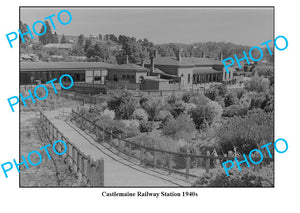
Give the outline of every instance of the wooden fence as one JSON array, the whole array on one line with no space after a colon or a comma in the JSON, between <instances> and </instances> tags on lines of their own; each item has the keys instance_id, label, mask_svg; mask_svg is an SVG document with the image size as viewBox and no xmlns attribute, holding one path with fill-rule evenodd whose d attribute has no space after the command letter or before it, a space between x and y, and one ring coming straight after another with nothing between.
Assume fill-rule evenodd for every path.
<instances>
[{"instance_id":1,"label":"wooden fence","mask_svg":"<svg viewBox=\"0 0 300 213\"><path fill-rule=\"evenodd\" d=\"M190 151L183 153L168 151L145 146L142 140L140 143L121 138L121 136L113 134L111 131L108 131L88 119L82 115L72 110L71 122L74 121L82 130L86 130L95 135L95 139L100 143L107 143L110 149L114 149L119 153L139 161L141 165L149 166L153 168L157 168L165 170L170 174L175 173L182 175L187 179L190 177L199 177L203 172L208 173L210 169L214 168L217 164L220 165L221 161L234 160L233 153L229 151L228 156L219 156L211 155L211 151L206 151L204 155L190 154ZM262 164L251 167L255 170L260 168ZM265 162L273 161L273 158L264 158ZM260 158L253 157L252 160L258 161ZM240 161L244 160L244 158L236 158Z\"/></svg>"},{"instance_id":2,"label":"wooden fence","mask_svg":"<svg viewBox=\"0 0 300 213\"><path fill-rule=\"evenodd\" d=\"M72 160L73 165L75 165L77 172L80 172L83 176L87 178L88 182L91 186L98 186L96 187L104 186L104 163L103 159L99 159L95 161L89 156L86 155L82 152L74 145L70 141L70 140L61 133L49 119L45 116L43 112L40 112L41 127L43 131L48 137L49 141L52 143L57 140L63 140L67 145L68 149L66 153L68 157ZM63 147L56 146L59 153Z\"/></svg>"}]
</instances>

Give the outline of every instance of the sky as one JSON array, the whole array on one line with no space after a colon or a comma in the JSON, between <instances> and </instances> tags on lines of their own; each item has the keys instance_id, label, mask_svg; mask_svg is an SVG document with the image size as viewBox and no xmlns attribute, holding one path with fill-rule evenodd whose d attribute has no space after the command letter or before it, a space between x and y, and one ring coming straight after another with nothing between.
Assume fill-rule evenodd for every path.
<instances>
[{"instance_id":1,"label":"sky","mask_svg":"<svg viewBox=\"0 0 300 213\"><path fill-rule=\"evenodd\" d=\"M87 35L109 34L133 36L139 39L146 38L156 44L168 43L173 42L190 44L196 42L219 41L232 42L238 44L253 46L258 46L265 41L273 39L273 8L269 7L261 8L225 8L152 8L81 8L20 8L20 15L21 21L27 24L31 27L35 21L42 20L46 17L56 13L56 15L53 19L58 34L73 35L77 36L81 34ZM66 25L62 25L58 22L57 17L58 12L63 9L69 10L72 15L72 20L70 24ZM66 13L62 13L62 20L68 20ZM38 33L41 25L36 24Z\"/></svg>"}]
</instances>

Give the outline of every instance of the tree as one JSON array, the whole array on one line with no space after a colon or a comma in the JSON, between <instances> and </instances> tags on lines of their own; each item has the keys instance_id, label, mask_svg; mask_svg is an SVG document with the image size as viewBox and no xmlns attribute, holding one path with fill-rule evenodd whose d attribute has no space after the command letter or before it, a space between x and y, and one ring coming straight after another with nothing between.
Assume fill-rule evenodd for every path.
<instances>
[{"instance_id":1,"label":"tree","mask_svg":"<svg viewBox=\"0 0 300 213\"><path fill-rule=\"evenodd\" d=\"M191 116L195 124L197 129L203 129L209 127L212 123L214 119L216 113L214 112L214 108L213 108L209 106L197 106L197 107L191 110Z\"/></svg>"},{"instance_id":2,"label":"tree","mask_svg":"<svg viewBox=\"0 0 300 213\"><path fill-rule=\"evenodd\" d=\"M43 35L39 36L39 40L41 43L41 44L45 45L49 43L53 43L53 36L52 32L51 27L48 21L45 21L46 29L45 28L43 24L39 33L41 34L44 33ZM44 34L45 29L46 31Z\"/></svg>"},{"instance_id":3,"label":"tree","mask_svg":"<svg viewBox=\"0 0 300 213\"><path fill-rule=\"evenodd\" d=\"M86 38L85 40L84 51L87 52L88 50L88 49L92 48L92 42L91 38Z\"/></svg>"},{"instance_id":4,"label":"tree","mask_svg":"<svg viewBox=\"0 0 300 213\"><path fill-rule=\"evenodd\" d=\"M56 32L53 34L52 43L59 43L59 41L57 33Z\"/></svg>"},{"instance_id":5,"label":"tree","mask_svg":"<svg viewBox=\"0 0 300 213\"><path fill-rule=\"evenodd\" d=\"M22 21L19 22L20 27L20 31L23 33L27 32L28 30L27 26L28 28L28 26L25 22L24 25ZM26 42L30 39L28 35L29 34L27 34L23 36L23 38L25 41L24 45L25 43L26 45ZM20 40L19 38L20 43L23 43L20 35Z\"/></svg>"},{"instance_id":6,"label":"tree","mask_svg":"<svg viewBox=\"0 0 300 213\"><path fill-rule=\"evenodd\" d=\"M61 42L59 43L63 44L67 43L67 40L64 34L63 35L61 39Z\"/></svg>"},{"instance_id":7,"label":"tree","mask_svg":"<svg viewBox=\"0 0 300 213\"><path fill-rule=\"evenodd\" d=\"M77 44L82 47L84 46L84 40L85 38L83 34L80 34L78 37Z\"/></svg>"},{"instance_id":8,"label":"tree","mask_svg":"<svg viewBox=\"0 0 300 213\"><path fill-rule=\"evenodd\" d=\"M128 119L132 117L137 103L135 101L132 94L127 91L123 91L117 90L111 96L111 98L107 101L107 105L108 109L113 110L115 113L117 118L120 119Z\"/></svg>"}]
</instances>

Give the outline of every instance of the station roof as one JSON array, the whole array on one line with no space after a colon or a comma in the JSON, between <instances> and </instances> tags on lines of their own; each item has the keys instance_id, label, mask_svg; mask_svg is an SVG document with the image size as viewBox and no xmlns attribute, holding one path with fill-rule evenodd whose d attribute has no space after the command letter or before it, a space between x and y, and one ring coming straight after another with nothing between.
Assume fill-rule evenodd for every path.
<instances>
[{"instance_id":1,"label":"station roof","mask_svg":"<svg viewBox=\"0 0 300 213\"><path fill-rule=\"evenodd\" d=\"M217 60L213 58L206 58L190 57L182 57L181 60L187 63L194 64L194 66L206 66L219 65L223 65L222 61Z\"/></svg>"},{"instance_id":2,"label":"station roof","mask_svg":"<svg viewBox=\"0 0 300 213\"><path fill-rule=\"evenodd\" d=\"M76 70L91 70L103 68L107 68L113 66L112 64L101 62L20 62L20 71L57 71Z\"/></svg>"},{"instance_id":3,"label":"station roof","mask_svg":"<svg viewBox=\"0 0 300 213\"><path fill-rule=\"evenodd\" d=\"M181 60L179 61L174 58L168 57L158 57L153 59L154 61L154 65L174 66L181 67L185 67L204 66L221 65L223 64L222 61L217 60L212 58L206 58L188 57L181 57ZM148 60L145 60L145 64L150 65L151 62L150 59L146 59Z\"/></svg>"},{"instance_id":4,"label":"station roof","mask_svg":"<svg viewBox=\"0 0 300 213\"><path fill-rule=\"evenodd\" d=\"M210 74L219 73L219 74L223 72L221 71L219 71L214 69L210 67L198 67L193 70L193 74Z\"/></svg>"},{"instance_id":5,"label":"station roof","mask_svg":"<svg viewBox=\"0 0 300 213\"><path fill-rule=\"evenodd\" d=\"M128 64L114 65L108 68L110 70L129 70L143 72L148 72L148 69L138 65L137 64L127 63Z\"/></svg>"},{"instance_id":6,"label":"station roof","mask_svg":"<svg viewBox=\"0 0 300 213\"><path fill-rule=\"evenodd\" d=\"M188 62L182 61L184 60L179 61L174 58L166 57L155 57L157 58L153 58L154 62L154 65L170 66L181 67L193 67L194 65ZM149 59L148 59L144 61L145 65L149 65L151 64L151 60Z\"/></svg>"}]
</instances>

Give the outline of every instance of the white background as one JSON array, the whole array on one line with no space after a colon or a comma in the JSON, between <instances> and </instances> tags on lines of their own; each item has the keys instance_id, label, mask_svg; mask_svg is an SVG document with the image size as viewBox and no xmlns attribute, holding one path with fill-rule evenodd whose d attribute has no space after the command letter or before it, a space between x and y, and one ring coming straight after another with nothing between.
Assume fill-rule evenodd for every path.
<instances>
[{"instance_id":1,"label":"white background","mask_svg":"<svg viewBox=\"0 0 300 213\"><path fill-rule=\"evenodd\" d=\"M0 17L0 41L1 53L0 113L1 123L0 164L4 163L18 157L19 147L19 117L18 112L13 113L10 108L7 99L18 94L19 78L18 47L10 48L5 36L9 32L16 31L19 26L19 6L131 6L161 6L269 6L275 6L275 36L284 35L290 41L287 49L281 52L276 49L275 68L276 96L275 101L276 113L275 138L285 138L289 144L289 150L283 154L277 154L275 174L275 188L262 189L224 188L177 189L167 189L163 191L188 191L192 190L198 192L198 197L192 198L187 197L176 198L172 197L168 198L105 198L101 196L102 190L123 192L130 191L135 192L139 189L111 189L45 188L25 189L19 188L19 176L15 168L9 172L9 178L5 178L4 173L0 170L0 212L14 212L18 211L27 212L104 212L154 212L185 212L189 211L200 212L206 211L213 212L300 212L299 195L300 186L299 181L299 172L298 151L300 150L298 137L299 105L299 81L300 77L299 66L299 19L299 8L296 1L213 1L174 1L170 2L161 0L141 1L81 1L76 4L72 1L16 1L2 1ZM160 192L162 189L149 189L148 192Z\"/></svg>"}]
</instances>

